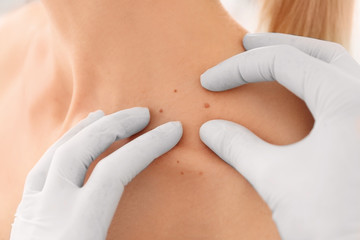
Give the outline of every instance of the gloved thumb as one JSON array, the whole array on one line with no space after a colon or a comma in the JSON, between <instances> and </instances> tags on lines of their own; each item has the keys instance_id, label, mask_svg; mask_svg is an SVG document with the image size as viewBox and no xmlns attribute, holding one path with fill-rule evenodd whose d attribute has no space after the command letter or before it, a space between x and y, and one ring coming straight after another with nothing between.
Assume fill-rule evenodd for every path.
<instances>
[{"instance_id":1,"label":"gloved thumb","mask_svg":"<svg viewBox=\"0 0 360 240\"><path fill-rule=\"evenodd\" d=\"M212 120L203 124L200 129L200 137L203 142L221 158L244 176L255 187L269 164L269 154L275 147L256 136L256 135L246 128L238 124L224 120Z\"/></svg>"}]
</instances>

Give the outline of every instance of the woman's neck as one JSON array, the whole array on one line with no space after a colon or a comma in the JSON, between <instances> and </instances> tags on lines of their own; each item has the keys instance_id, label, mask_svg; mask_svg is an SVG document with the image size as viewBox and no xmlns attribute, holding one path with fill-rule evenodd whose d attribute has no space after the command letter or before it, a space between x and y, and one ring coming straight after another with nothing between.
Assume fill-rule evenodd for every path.
<instances>
[{"instance_id":1,"label":"woman's neck","mask_svg":"<svg viewBox=\"0 0 360 240\"><path fill-rule=\"evenodd\" d=\"M55 64L62 66L64 71L69 71L63 76L70 76L68 86L72 86L72 96L67 117L73 113L86 109L90 111L102 104L108 104L102 101L121 101L128 97L128 93L135 90L139 92L151 89L153 82L160 78L166 78L170 80L174 74L186 81L185 77L194 73L199 75L206 69L199 69L199 66L209 67L222 60L242 48L241 41L245 31L231 19L220 3L216 0L95 0L85 1L43 0L51 21L50 28L52 32L55 55Z\"/></svg>"}]
</instances>

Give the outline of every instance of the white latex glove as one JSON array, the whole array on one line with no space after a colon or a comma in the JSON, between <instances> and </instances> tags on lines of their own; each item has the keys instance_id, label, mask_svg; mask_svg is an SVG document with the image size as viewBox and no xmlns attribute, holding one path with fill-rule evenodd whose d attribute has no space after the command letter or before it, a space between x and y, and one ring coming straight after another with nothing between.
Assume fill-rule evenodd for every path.
<instances>
[{"instance_id":1,"label":"white latex glove","mask_svg":"<svg viewBox=\"0 0 360 240\"><path fill-rule=\"evenodd\" d=\"M85 175L90 164L115 141L132 135L143 129L149 123L149 111L145 108L132 108L106 116L100 111L92 113L69 131L48 150L27 176L22 201L18 207L15 220L13 224L11 235L11 240L98 240L105 239L110 224L125 186L141 171L156 158L173 148L182 136L182 127L180 122L169 122L135 139L101 160L96 166L87 183L83 186Z\"/></svg>"},{"instance_id":2,"label":"white latex glove","mask_svg":"<svg viewBox=\"0 0 360 240\"><path fill-rule=\"evenodd\" d=\"M315 119L315 124L310 134L300 142L285 146L276 146L263 141L243 126L224 120L215 120L205 123L200 130L201 140L220 157L236 169L250 182L272 210L273 218L283 239L313 239L339 240L360 239L360 67L341 46L334 43L288 35L287 34L250 34L245 37L244 44L247 51L225 61L204 73L201 78L202 85L209 90L218 91L230 89L247 83L276 80L305 101Z\"/></svg>"}]
</instances>

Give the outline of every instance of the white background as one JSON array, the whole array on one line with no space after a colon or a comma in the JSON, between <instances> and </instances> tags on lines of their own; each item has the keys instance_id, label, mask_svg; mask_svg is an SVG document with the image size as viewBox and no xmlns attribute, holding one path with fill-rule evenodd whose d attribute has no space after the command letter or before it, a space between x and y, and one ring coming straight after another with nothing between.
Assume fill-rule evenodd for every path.
<instances>
[{"instance_id":1,"label":"white background","mask_svg":"<svg viewBox=\"0 0 360 240\"><path fill-rule=\"evenodd\" d=\"M257 0L221 0L225 7L236 20L249 31L252 32L256 31L257 23L258 10L256 4ZM354 25L351 54L360 62L360 0L356 0L356 8L354 9L355 13ZM11 10L15 9L25 3L32 0L0 0L0 16Z\"/></svg>"}]
</instances>

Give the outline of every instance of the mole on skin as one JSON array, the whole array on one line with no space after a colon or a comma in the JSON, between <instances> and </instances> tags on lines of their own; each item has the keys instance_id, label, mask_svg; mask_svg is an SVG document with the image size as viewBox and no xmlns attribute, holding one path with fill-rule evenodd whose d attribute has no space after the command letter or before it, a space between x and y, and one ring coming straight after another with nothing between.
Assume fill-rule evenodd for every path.
<instances>
[{"instance_id":1,"label":"mole on skin","mask_svg":"<svg viewBox=\"0 0 360 240\"><path fill-rule=\"evenodd\" d=\"M210 104L208 103L204 103L204 108L209 108L210 106Z\"/></svg>"},{"instance_id":2,"label":"mole on skin","mask_svg":"<svg viewBox=\"0 0 360 240\"><path fill-rule=\"evenodd\" d=\"M177 93L177 89L174 89L174 93Z\"/></svg>"},{"instance_id":3,"label":"mole on skin","mask_svg":"<svg viewBox=\"0 0 360 240\"><path fill-rule=\"evenodd\" d=\"M159 112L162 113L163 111L163 109L160 109Z\"/></svg>"},{"instance_id":4,"label":"mole on skin","mask_svg":"<svg viewBox=\"0 0 360 240\"><path fill-rule=\"evenodd\" d=\"M179 173L182 175L184 175L184 172L182 171Z\"/></svg>"}]
</instances>

